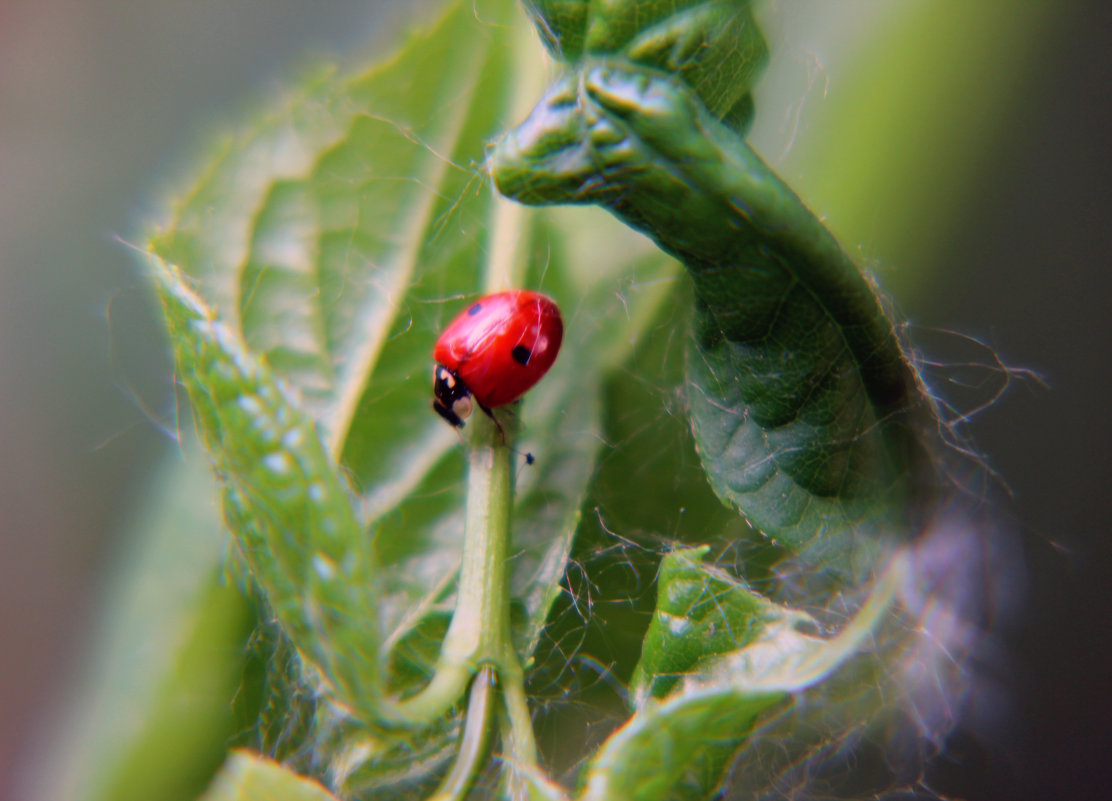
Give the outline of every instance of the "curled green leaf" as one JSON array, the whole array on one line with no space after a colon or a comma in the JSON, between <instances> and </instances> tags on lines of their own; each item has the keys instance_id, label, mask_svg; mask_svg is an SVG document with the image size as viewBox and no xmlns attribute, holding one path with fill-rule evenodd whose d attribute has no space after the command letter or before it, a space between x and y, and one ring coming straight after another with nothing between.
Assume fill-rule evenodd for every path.
<instances>
[{"instance_id":1,"label":"curled green leaf","mask_svg":"<svg viewBox=\"0 0 1112 801\"><path fill-rule=\"evenodd\" d=\"M557 58L577 63L582 57L620 56L634 64L677 76L693 89L713 115L740 131L748 126L754 109L750 89L755 76L767 62L767 45L751 11L751 0L603 0L524 0L544 44Z\"/></svg>"},{"instance_id":2,"label":"curled green leaf","mask_svg":"<svg viewBox=\"0 0 1112 801\"><path fill-rule=\"evenodd\" d=\"M931 459L925 442L933 422L933 410L870 283L819 222L732 129L718 122L680 80L642 69L612 64L585 64L581 74L560 79L525 122L499 143L491 158L495 182L503 193L525 203L600 203L683 262L695 285L696 321L689 351L688 396L697 445L715 491L765 533L794 549L855 575L874 564L877 544L906 535L919 511L918 495L930 482Z\"/></svg>"}]
</instances>

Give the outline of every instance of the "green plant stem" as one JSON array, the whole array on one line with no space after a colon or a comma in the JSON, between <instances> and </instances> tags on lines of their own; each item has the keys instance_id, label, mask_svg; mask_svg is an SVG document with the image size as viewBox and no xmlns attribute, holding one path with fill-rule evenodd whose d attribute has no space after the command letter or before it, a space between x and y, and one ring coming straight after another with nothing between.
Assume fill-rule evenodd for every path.
<instances>
[{"instance_id":1,"label":"green plant stem","mask_svg":"<svg viewBox=\"0 0 1112 801\"><path fill-rule=\"evenodd\" d=\"M505 707L501 719L502 739L507 770L505 774L506 796L514 801L529 798L528 785L519 774L519 769L537 771L537 750L532 723L524 688L524 672L515 654L510 648L501 674Z\"/></svg>"},{"instance_id":2,"label":"green plant stem","mask_svg":"<svg viewBox=\"0 0 1112 801\"><path fill-rule=\"evenodd\" d=\"M513 421L507 420L501 431L484 415L475 415L469 453L468 495L463 550L456 605L452 620L443 642L436 672L430 682L420 693L397 704L399 716L412 723L431 720L444 714L459 701L475 673L485 664L495 665L502 681L523 681L521 668L510 638L507 567L513 487L512 453Z\"/></svg>"},{"instance_id":3,"label":"green plant stem","mask_svg":"<svg viewBox=\"0 0 1112 801\"><path fill-rule=\"evenodd\" d=\"M472 683L463 734L460 740L460 747L455 763L436 791L427 801L459 801L466 797L479 770L486 758L490 735L496 675L493 667L488 665L479 670Z\"/></svg>"}]
</instances>

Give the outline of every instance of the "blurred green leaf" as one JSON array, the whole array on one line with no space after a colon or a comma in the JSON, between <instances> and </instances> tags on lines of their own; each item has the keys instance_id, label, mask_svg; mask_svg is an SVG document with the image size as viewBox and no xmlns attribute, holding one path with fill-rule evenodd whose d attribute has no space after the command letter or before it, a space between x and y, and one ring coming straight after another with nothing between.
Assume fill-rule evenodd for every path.
<instances>
[{"instance_id":1,"label":"blurred green leaf","mask_svg":"<svg viewBox=\"0 0 1112 801\"><path fill-rule=\"evenodd\" d=\"M954 262L948 255L963 226L975 224L990 181L1006 163L1024 155L1015 151L1013 130L1028 125L1030 88L1041 80L1071 9L1070 4L989 0L960 4L910 0L881 9L860 23L862 37L856 23L833 35L850 11L839 4L802 12L787 3L778 9L765 3L762 18L783 12L777 27L793 25L789 15L799 14L798 23L813 30L829 29L814 52L790 38L777 50L770 68L785 84L797 79L804 63L813 85L790 89L807 93L769 99L779 107L765 108L753 131L759 150L849 250L860 253L883 278L884 288L903 300L946 290ZM785 119L778 108L782 105L789 125L795 124L785 149ZM769 84L762 82L762 99L769 96Z\"/></svg>"},{"instance_id":2,"label":"blurred green leaf","mask_svg":"<svg viewBox=\"0 0 1112 801\"><path fill-rule=\"evenodd\" d=\"M304 778L277 763L246 751L234 751L209 789L199 801L289 801L337 801L336 797L316 782Z\"/></svg>"},{"instance_id":3,"label":"blurred green leaf","mask_svg":"<svg viewBox=\"0 0 1112 801\"><path fill-rule=\"evenodd\" d=\"M148 492L123 541L126 551L108 583L102 622L98 625L87 677L79 688L81 704L65 724L59 753L52 757L50 773L42 777L39 797L138 801L155 797L173 801L191 801L203 788L223 759L226 741L236 732L229 702L243 669L243 642L255 621L250 604L235 588L226 587L220 579L223 549L214 483L204 459L195 447L188 447L151 476Z\"/></svg>"}]
</instances>

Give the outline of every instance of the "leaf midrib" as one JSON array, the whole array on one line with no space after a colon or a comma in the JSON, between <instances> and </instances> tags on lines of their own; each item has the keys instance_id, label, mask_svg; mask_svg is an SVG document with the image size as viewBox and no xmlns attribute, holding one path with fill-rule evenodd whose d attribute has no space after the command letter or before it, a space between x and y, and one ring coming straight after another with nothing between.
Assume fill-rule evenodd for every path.
<instances>
[{"instance_id":1,"label":"leaf midrib","mask_svg":"<svg viewBox=\"0 0 1112 801\"><path fill-rule=\"evenodd\" d=\"M338 459L349 434L359 402L366 390L389 334L400 313L404 299L416 273L420 253L426 238L422 234L430 228L440 194L436 189L442 185L452 161L438 154L451 152L463 130L463 120L469 112L479 84L477 68L484 55L480 48L472 48L465 66L461 66L457 74L469 79L453 85L446 91L456 102L441 105L447 111L437 116L439 126L435 140L425 147L424 170L414 175L415 184L427 190L418 193L412 208L402 216L409 222L400 232L399 239L407 244L393 258L393 264L383 270L383 274L393 274L393 279L384 289L390 304L377 314L378 296L373 294L355 314L351 333L339 350L350 356L339 371L334 400L324 422L328 450Z\"/></svg>"}]
</instances>

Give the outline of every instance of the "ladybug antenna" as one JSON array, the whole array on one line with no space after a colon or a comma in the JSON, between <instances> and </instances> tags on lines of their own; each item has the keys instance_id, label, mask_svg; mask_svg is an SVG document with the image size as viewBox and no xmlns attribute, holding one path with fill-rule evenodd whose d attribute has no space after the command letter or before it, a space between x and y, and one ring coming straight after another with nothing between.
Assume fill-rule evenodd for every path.
<instances>
[{"instance_id":1,"label":"ladybug antenna","mask_svg":"<svg viewBox=\"0 0 1112 801\"><path fill-rule=\"evenodd\" d=\"M510 447L511 452L518 456L523 458L526 465L531 466L536 462L534 455L529 451L524 452L512 447Z\"/></svg>"}]
</instances>

